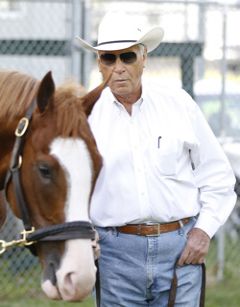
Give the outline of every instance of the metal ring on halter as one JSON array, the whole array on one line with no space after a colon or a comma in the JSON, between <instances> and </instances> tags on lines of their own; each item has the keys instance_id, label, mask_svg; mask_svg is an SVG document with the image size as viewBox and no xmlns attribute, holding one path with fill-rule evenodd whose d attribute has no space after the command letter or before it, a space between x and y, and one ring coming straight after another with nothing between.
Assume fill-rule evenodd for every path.
<instances>
[{"instance_id":1,"label":"metal ring on halter","mask_svg":"<svg viewBox=\"0 0 240 307\"><path fill-rule=\"evenodd\" d=\"M15 131L15 135L18 137L19 137L23 136L27 129L29 124L29 119L25 117L24 117L22 118L21 118Z\"/></svg>"}]
</instances>

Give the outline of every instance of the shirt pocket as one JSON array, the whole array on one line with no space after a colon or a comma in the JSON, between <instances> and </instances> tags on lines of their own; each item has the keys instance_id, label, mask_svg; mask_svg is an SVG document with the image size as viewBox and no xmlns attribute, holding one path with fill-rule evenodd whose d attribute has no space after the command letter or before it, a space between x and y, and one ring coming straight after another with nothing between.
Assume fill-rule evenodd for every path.
<instances>
[{"instance_id":1,"label":"shirt pocket","mask_svg":"<svg viewBox=\"0 0 240 307\"><path fill-rule=\"evenodd\" d=\"M160 175L167 176L175 176L177 171L177 162L179 154L179 146L180 146L179 142L176 138L172 137L166 137L162 136L164 137L158 137L157 140L157 145L154 150L154 158L155 166Z\"/></svg>"}]
</instances>

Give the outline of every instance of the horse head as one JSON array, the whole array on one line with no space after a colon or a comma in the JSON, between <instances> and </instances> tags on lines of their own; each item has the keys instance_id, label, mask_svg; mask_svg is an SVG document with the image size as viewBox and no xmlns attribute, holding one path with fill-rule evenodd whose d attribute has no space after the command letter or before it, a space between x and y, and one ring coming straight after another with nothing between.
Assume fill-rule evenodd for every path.
<instances>
[{"instance_id":1,"label":"horse head","mask_svg":"<svg viewBox=\"0 0 240 307\"><path fill-rule=\"evenodd\" d=\"M58 225L64 225L67 231L69 225L75 225L75 229L67 236L55 239L52 233L44 238L34 241L34 251L39 258L43 269L42 289L50 299L60 299L68 301L81 301L89 295L94 287L96 270L92 245L92 238L87 239L77 235L81 230L78 222L89 223L89 204L94 185L101 167L102 161L87 121L87 117L105 85L103 84L83 97L79 95L79 86L73 85L63 86L56 89L50 72L39 83L35 82L35 102L32 107L33 111L21 145L21 162L18 156L17 164L23 197L26 203L28 218L31 224L37 232L49 228L55 231ZM7 141L5 146L4 153L0 158L1 165L0 172L0 184L6 177L12 151L18 151L13 143L12 131L20 117L16 115L13 121L7 121L0 135L0 142ZM6 197L15 215L24 221L23 210L19 207L13 180L11 174L5 188ZM0 206L2 221L5 214L4 206Z\"/></svg>"}]
</instances>

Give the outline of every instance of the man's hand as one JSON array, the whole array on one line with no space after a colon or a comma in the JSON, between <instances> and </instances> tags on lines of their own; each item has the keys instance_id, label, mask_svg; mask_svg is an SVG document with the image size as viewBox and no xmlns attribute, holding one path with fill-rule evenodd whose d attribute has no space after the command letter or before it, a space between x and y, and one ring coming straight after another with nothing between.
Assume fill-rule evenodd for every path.
<instances>
[{"instance_id":1,"label":"man's hand","mask_svg":"<svg viewBox=\"0 0 240 307\"><path fill-rule=\"evenodd\" d=\"M202 230L198 228L193 228L188 234L188 239L185 247L179 259L178 264L178 265L191 264L199 264L203 263L206 255L207 255L209 248L210 243L210 239L208 235Z\"/></svg>"}]
</instances>

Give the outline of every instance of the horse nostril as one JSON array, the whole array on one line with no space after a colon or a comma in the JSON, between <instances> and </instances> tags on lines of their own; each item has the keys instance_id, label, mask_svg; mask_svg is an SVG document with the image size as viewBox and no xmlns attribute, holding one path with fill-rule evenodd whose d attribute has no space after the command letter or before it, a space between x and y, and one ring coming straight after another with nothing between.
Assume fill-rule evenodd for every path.
<instances>
[{"instance_id":1,"label":"horse nostril","mask_svg":"<svg viewBox=\"0 0 240 307\"><path fill-rule=\"evenodd\" d=\"M78 274L77 274L73 272L69 272L64 278L64 283L65 287L63 288L69 292L71 292L71 290L75 291L76 284L77 285L79 285L79 278Z\"/></svg>"},{"instance_id":2,"label":"horse nostril","mask_svg":"<svg viewBox=\"0 0 240 307\"><path fill-rule=\"evenodd\" d=\"M71 287L73 283L72 278L72 276L75 274L71 272L67 274L66 275L64 279L64 283L69 286Z\"/></svg>"},{"instance_id":3,"label":"horse nostril","mask_svg":"<svg viewBox=\"0 0 240 307\"><path fill-rule=\"evenodd\" d=\"M94 286L94 282L93 282L89 280L89 276L81 276L81 278L78 277L80 277L78 273L74 272L69 272L64 276L63 285L61 293L63 299L67 301L81 301L85 299L91 292Z\"/></svg>"}]
</instances>

